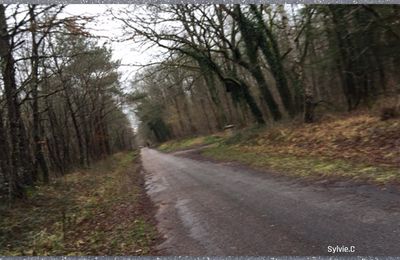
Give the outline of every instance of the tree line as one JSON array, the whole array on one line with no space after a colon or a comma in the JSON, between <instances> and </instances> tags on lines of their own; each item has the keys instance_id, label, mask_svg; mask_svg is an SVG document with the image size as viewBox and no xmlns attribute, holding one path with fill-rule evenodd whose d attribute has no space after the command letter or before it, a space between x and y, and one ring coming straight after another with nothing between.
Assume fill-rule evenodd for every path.
<instances>
[{"instance_id":1,"label":"tree line","mask_svg":"<svg viewBox=\"0 0 400 260\"><path fill-rule=\"evenodd\" d=\"M0 188L0 195L11 198L25 198L27 189L41 182L48 183L53 176L62 176L77 167L88 167L95 161L101 159L114 152L132 148L133 132L129 121L124 113L124 95L117 70L119 63L112 60L112 51L105 45L101 46L96 39L86 32L84 26L90 19L89 17L76 17L61 15L65 6L59 5L0 5Z\"/></svg>"},{"instance_id":2,"label":"tree line","mask_svg":"<svg viewBox=\"0 0 400 260\"><path fill-rule=\"evenodd\" d=\"M137 135L149 143L199 134L213 133L233 124L238 127L257 125L270 125L283 120L291 121L300 118L308 124L316 120L315 112L318 107L339 111L352 111L365 106L370 106L382 96L399 96L400 53L398 49L400 41L400 7L396 5L207 5L192 4L178 5L132 5L117 12L111 10L114 20L121 22L124 34L120 40L142 45L148 48L155 47L163 51L158 59L137 72L132 82L133 92L127 95L120 82L117 69L120 64L112 59L112 51L86 30L85 26L92 17L64 16L64 5L8 5L0 4L0 196L7 194L9 198L24 197L27 189L39 182L49 182L52 176L63 175L78 167L86 167L114 152L132 148L134 137L130 122L124 112L128 104L133 105L140 124Z\"/></svg>"},{"instance_id":3,"label":"tree line","mask_svg":"<svg viewBox=\"0 0 400 260\"><path fill-rule=\"evenodd\" d=\"M337 111L352 111L364 106L371 106L380 96L394 96L399 94L399 76L397 72L400 64L399 40L400 32L400 14L398 5L216 5L187 4L182 5L159 5L135 6L113 16L124 24L126 40L142 43L146 46L156 46L165 52L160 61L144 67L133 82L134 92L130 97L141 123L139 133L144 139L158 142L195 134L204 134L222 130L226 125L233 124L241 127L255 124L266 125L283 120L293 120L300 117L306 124L316 121L315 111L318 106Z\"/></svg>"}]
</instances>

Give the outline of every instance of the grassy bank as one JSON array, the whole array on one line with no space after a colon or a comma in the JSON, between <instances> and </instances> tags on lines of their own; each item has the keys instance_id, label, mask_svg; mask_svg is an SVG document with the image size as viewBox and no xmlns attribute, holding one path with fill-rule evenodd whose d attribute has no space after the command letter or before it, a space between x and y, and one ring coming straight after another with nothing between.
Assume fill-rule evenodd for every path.
<instances>
[{"instance_id":1,"label":"grassy bank","mask_svg":"<svg viewBox=\"0 0 400 260\"><path fill-rule=\"evenodd\" d=\"M220 134L211 135L207 136L200 136L188 138L177 140L173 140L166 142L162 144L158 147L159 150L165 152L171 152L188 149L194 148L210 144L213 144L223 140L227 137L224 133L220 133Z\"/></svg>"},{"instance_id":2,"label":"grassy bank","mask_svg":"<svg viewBox=\"0 0 400 260\"><path fill-rule=\"evenodd\" d=\"M204 156L225 161L235 161L240 162L258 169L264 169L273 170L274 172L313 180L352 180L372 183L377 184L400 183L400 177L399 168L351 162L350 160L333 159L321 157L309 156L299 156L284 154L277 154L265 152L259 152L251 150L245 150L240 146L219 145L206 148L202 153Z\"/></svg>"},{"instance_id":3,"label":"grassy bank","mask_svg":"<svg viewBox=\"0 0 400 260\"><path fill-rule=\"evenodd\" d=\"M128 153L118 153L109 158L94 165L88 170L74 172L56 180L49 185L37 187L29 192L29 198L25 201L16 202L10 209L5 205L1 205L0 211L0 255L145 255L150 254L157 235L151 215L151 208L143 187L143 180L140 174L140 166L137 151Z\"/></svg>"},{"instance_id":4,"label":"grassy bank","mask_svg":"<svg viewBox=\"0 0 400 260\"><path fill-rule=\"evenodd\" d=\"M237 131L233 136L223 136L202 150L203 155L220 160L238 161L257 168L270 169L282 174L314 179L349 179L377 184L400 183L400 124L400 120L381 121L378 117L367 115L357 115L357 116L338 118L315 124L284 125L262 128L255 128ZM174 146L165 145L163 150L172 150L176 147L181 147L181 141L175 141ZM198 138L196 139L205 141L206 137ZM185 140L186 145L191 140Z\"/></svg>"}]
</instances>

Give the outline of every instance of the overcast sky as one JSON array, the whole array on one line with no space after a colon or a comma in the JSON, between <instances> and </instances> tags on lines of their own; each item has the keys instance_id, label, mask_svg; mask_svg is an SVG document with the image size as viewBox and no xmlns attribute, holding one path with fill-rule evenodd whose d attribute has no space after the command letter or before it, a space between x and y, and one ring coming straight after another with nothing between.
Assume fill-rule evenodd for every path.
<instances>
[{"instance_id":1,"label":"overcast sky","mask_svg":"<svg viewBox=\"0 0 400 260\"><path fill-rule=\"evenodd\" d=\"M135 64L146 64L152 62L154 62L156 49L147 50L132 42L119 42L115 40L123 34L121 27L122 23L112 19L111 15L107 15L107 10L112 8L113 13L118 13L119 10L124 10L129 6L123 4L109 5L87 4L76 4L72 5L68 5L64 10L65 15L71 15L92 16L97 18L92 22L87 25L88 32L96 36L101 36L99 43L101 46L105 41L112 47L113 51L114 60L121 60L122 65ZM139 67L133 66L121 66L119 69L121 76L121 82L124 88L129 88L130 83ZM134 114L125 109L125 111L128 115L135 130L137 127L137 121Z\"/></svg>"},{"instance_id":2,"label":"overcast sky","mask_svg":"<svg viewBox=\"0 0 400 260\"><path fill-rule=\"evenodd\" d=\"M105 37L100 39L99 43L102 44L106 41L109 43L113 50L113 55L115 60L121 60L122 65L135 64L146 64L154 61L155 58L153 54L156 50L155 49L147 50L132 42L116 42L117 38L123 34L121 27L121 22L116 21L111 18L111 15L107 15L107 10L111 8L115 14L120 10L124 10L129 6L122 4L108 5L86 4L75 4L73 5L69 5L64 9L64 13L68 15L73 15L92 16L96 17L95 21L88 24L87 28L89 32L96 36L100 36ZM131 79L139 67L131 66L121 66L119 70L121 73L121 80L125 87L129 80Z\"/></svg>"}]
</instances>

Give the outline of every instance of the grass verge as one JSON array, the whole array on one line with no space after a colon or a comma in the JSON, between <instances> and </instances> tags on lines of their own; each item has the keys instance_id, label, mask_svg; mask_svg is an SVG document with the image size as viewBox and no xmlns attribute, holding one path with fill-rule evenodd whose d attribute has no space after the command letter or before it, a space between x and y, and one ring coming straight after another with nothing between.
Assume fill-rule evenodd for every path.
<instances>
[{"instance_id":1,"label":"grass verge","mask_svg":"<svg viewBox=\"0 0 400 260\"><path fill-rule=\"evenodd\" d=\"M216 134L212 135L204 136L199 136L181 139L177 140L173 140L166 142L162 144L158 147L158 150L165 152L171 152L188 149L206 145L211 144L217 143L225 138L225 134Z\"/></svg>"},{"instance_id":2,"label":"grass verge","mask_svg":"<svg viewBox=\"0 0 400 260\"><path fill-rule=\"evenodd\" d=\"M147 255L152 253L152 249L157 237L156 229L152 218L150 202L145 193L138 158L138 152L116 154L103 161L97 163L88 170L74 172L56 180L49 185L35 187L30 192L27 200L17 202L10 208L5 205L0 205L0 255L12 256L17 255Z\"/></svg>"},{"instance_id":3,"label":"grass verge","mask_svg":"<svg viewBox=\"0 0 400 260\"><path fill-rule=\"evenodd\" d=\"M344 160L310 156L301 156L277 154L247 150L239 145L218 145L206 148L201 152L204 156L219 160L240 162L258 169L269 169L277 172L283 175L293 176L311 180L352 180L358 182L366 182L380 185L392 183L400 184L400 179L399 168L386 166L371 165L353 162Z\"/></svg>"},{"instance_id":4,"label":"grass verge","mask_svg":"<svg viewBox=\"0 0 400 260\"><path fill-rule=\"evenodd\" d=\"M219 138L208 142L209 146L202 149L203 155L220 160L238 161L257 168L270 169L286 175L292 175L304 178L321 179L351 180L381 184L400 184L400 120L396 119L384 121L375 116L367 114L361 114L344 117L334 118L327 121L313 124L277 124L272 127L256 127L239 130L231 136L219 134ZM197 147L204 145L209 138L204 136L169 142L162 145L163 151L171 151L192 148L194 142Z\"/></svg>"}]
</instances>

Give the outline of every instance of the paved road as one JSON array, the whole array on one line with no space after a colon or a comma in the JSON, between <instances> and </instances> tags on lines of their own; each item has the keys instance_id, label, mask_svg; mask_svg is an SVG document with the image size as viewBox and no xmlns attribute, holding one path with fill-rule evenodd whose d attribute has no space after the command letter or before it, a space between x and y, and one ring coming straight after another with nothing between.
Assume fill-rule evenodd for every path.
<instances>
[{"instance_id":1,"label":"paved road","mask_svg":"<svg viewBox=\"0 0 400 260\"><path fill-rule=\"evenodd\" d=\"M274 177L266 173L257 172L247 168L218 163L194 160L145 148L142 151L142 159L146 175L148 193L158 207L157 218L159 222L159 229L165 237L165 241L160 245L160 254L181 255L334 255L328 252L328 246L355 246L355 255L400 255L400 195L396 192L383 191L366 185L349 187L347 182L329 186L304 184L297 181Z\"/></svg>"}]
</instances>

